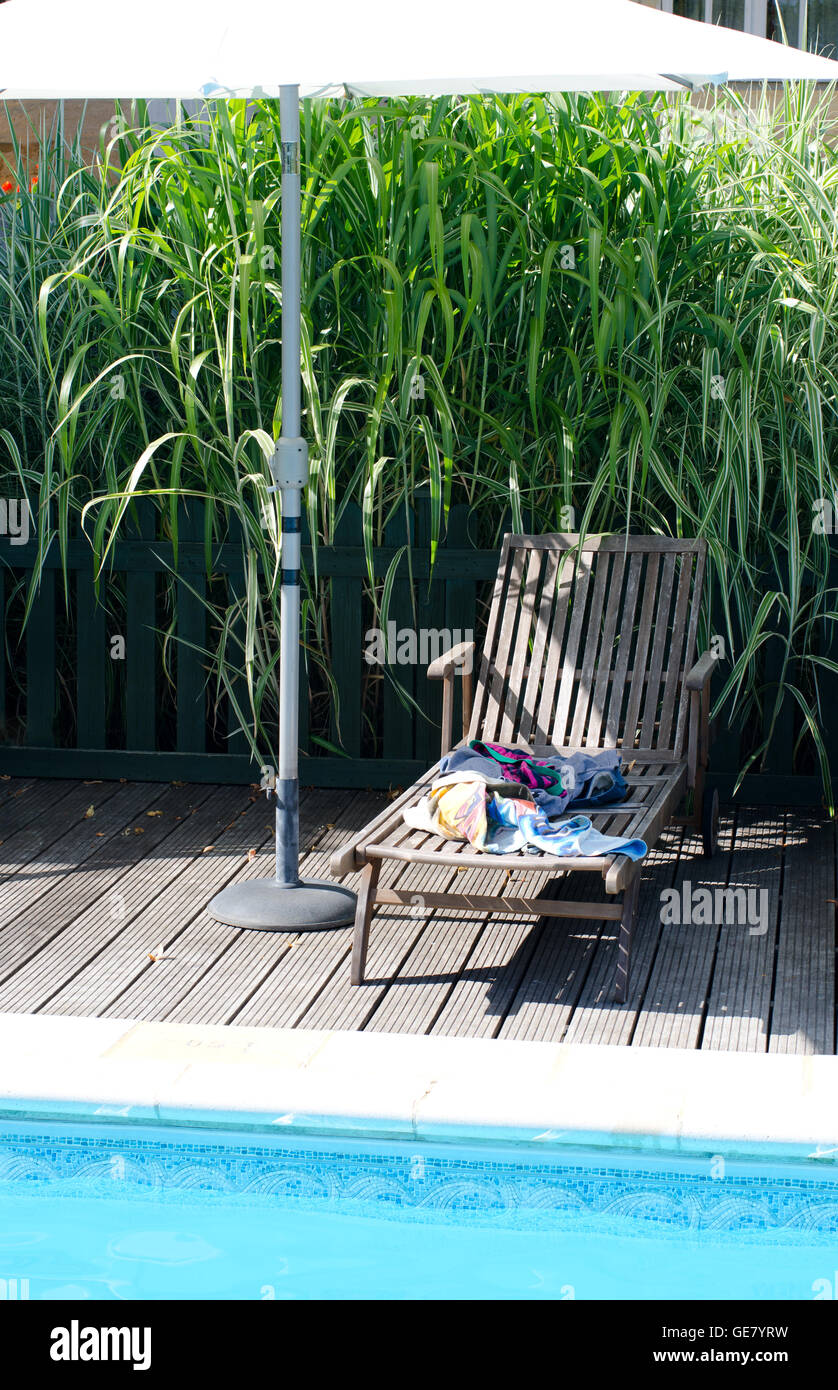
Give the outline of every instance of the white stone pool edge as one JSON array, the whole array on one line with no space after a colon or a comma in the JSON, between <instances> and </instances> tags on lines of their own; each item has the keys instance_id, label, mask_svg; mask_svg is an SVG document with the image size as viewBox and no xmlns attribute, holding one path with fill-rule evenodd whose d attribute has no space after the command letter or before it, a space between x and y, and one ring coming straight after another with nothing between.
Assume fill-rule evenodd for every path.
<instances>
[{"instance_id":1,"label":"white stone pool edge","mask_svg":"<svg viewBox=\"0 0 838 1390\"><path fill-rule=\"evenodd\" d=\"M838 1057L704 1052L678 1049L628 1048L466 1038L157 1023L51 1015L0 1013L0 1119L88 1120L348 1135L420 1140L499 1141L552 1147L573 1144L694 1152L715 1148L744 1153L764 1151L838 1162Z\"/></svg>"}]
</instances>

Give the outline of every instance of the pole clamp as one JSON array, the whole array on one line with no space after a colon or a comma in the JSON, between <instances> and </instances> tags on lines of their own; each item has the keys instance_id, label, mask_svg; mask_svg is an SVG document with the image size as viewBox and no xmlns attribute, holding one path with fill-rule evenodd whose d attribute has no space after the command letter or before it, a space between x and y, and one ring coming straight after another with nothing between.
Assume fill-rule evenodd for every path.
<instances>
[{"instance_id":1,"label":"pole clamp","mask_svg":"<svg viewBox=\"0 0 838 1390\"><path fill-rule=\"evenodd\" d=\"M271 472L275 482L281 488L296 488L301 489L308 483L308 447L305 439L280 437L276 442L274 454L270 462Z\"/></svg>"}]
</instances>

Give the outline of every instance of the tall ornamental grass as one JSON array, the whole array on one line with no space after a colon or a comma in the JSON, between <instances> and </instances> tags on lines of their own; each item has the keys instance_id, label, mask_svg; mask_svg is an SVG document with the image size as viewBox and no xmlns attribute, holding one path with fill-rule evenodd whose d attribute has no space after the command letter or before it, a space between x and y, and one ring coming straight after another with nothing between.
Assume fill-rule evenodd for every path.
<instances>
[{"instance_id":1,"label":"tall ornamental grass","mask_svg":"<svg viewBox=\"0 0 838 1390\"><path fill-rule=\"evenodd\" d=\"M838 163L825 95L799 88L751 107L731 92L702 107L683 97L531 97L305 103L302 116L304 425L312 453L306 508L315 554L305 587L305 636L312 684L340 709L328 665L328 590L317 570L317 546L332 543L347 507L361 507L371 600L384 621L392 579L410 574L411 547L398 554L385 581L372 579L372 553L392 519L410 517L419 494L429 497L432 560L455 502L472 506L472 541L494 546L503 530L640 530L707 537L712 558L704 635L725 651L717 712L751 731L741 772L761 766L778 724L793 711L798 767L818 766L831 805L824 690L838 668L830 650L835 608L830 559L837 426ZM0 200L0 465L30 497L41 555L83 523L97 569L106 571L113 540L130 523L136 495L153 497L164 533L177 540L179 497L206 499L206 545L231 534L243 546L245 582L214 603L214 644L206 659L216 690L233 694L255 750L268 752L275 728L279 519L268 466L281 415L278 105L225 103L156 131L138 106L103 134L95 173L55 133L38 141L39 183L29 192L21 151L19 186Z\"/></svg>"}]
</instances>

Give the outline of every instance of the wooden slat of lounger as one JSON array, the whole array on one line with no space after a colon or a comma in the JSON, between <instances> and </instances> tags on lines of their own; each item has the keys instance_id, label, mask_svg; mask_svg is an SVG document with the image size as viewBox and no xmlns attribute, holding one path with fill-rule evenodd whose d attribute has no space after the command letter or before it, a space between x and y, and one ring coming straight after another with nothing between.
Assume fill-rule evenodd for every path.
<instances>
[{"instance_id":1,"label":"wooden slat of lounger","mask_svg":"<svg viewBox=\"0 0 838 1390\"><path fill-rule=\"evenodd\" d=\"M552 744L551 733L558 677L561 664L564 635L576 571L576 556L572 554L562 555L559 563L558 578L554 593L554 612L542 682L537 715L533 736L534 743Z\"/></svg>"},{"instance_id":2,"label":"wooden slat of lounger","mask_svg":"<svg viewBox=\"0 0 838 1390\"><path fill-rule=\"evenodd\" d=\"M658 746L669 747L675 706L683 677L682 665L687 637L687 617L689 600L692 589L694 564L693 555L679 556L679 570L672 632L665 676L658 736Z\"/></svg>"},{"instance_id":3,"label":"wooden slat of lounger","mask_svg":"<svg viewBox=\"0 0 838 1390\"><path fill-rule=\"evenodd\" d=\"M701 541L698 545L690 608L690 613L682 663L687 671L692 665L696 655L696 644L702 597L706 557L706 542ZM679 703L675 735L670 744L678 757L682 755L686 736L689 693L682 684Z\"/></svg>"},{"instance_id":4,"label":"wooden slat of lounger","mask_svg":"<svg viewBox=\"0 0 838 1390\"><path fill-rule=\"evenodd\" d=\"M485 851L474 850L460 842L446 842L441 848L433 846L415 851L399 847L391 849L388 845L372 846L369 852L370 858L400 859L406 862L423 862L430 865L439 862L454 862L471 867L483 867L488 856ZM559 870L565 868L565 861L540 855L528 855L498 854L492 856L493 865L498 869L519 868L523 863L535 872L546 872L545 866ZM586 857L577 857L572 863L575 870L603 872L602 860Z\"/></svg>"},{"instance_id":5,"label":"wooden slat of lounger","mask_svg":"<svg viewBox=\"0 0 838 1390\"><path fill-rule=\"evenodd\" d=\"M605 614L598 664L596 668L586 742L587 746L593 748L599 746L610 685L613 681L614 648L618 617L620 613L625 569L625 554L614 554L609 577L608 598Z\"/></svg>"},{"instance_id":6,"label":"wooden slat of lounger","mask_svg":"<svg viewBox=\"0 0 838 1390\"><path fill-rule=\"evenodd\" d=\"M648 558L643 584L644 592L634 650L634 671L645 670L653 624L658 608L658 582L660 566L660 555L652 552ZM643 684L635 678L629 687L622 733L624 744L632 747L637 740L640 701L643 693Z\"/></svg>"},{"instance_id":7,"label":"wooden slat of lounger","mask_svg":"<svg viewBox=\"0 0 838 1390\"><path fill-rule=\"evenodd\" d=\"M622 836L629 839L638 838L644 839L649 846L653 845L674 813L686 789L686 769L683 764L677 769L673 769L665 779L638 785L633 797L642 803L641 808L635 811L623 811L619 804L610 812L593 812L591 816L594 826L604 834Z\"/></svg>"},{"instance_id":8,"label":"wooden slat of lounger","mask_svg":"<svg viewBox=\"0 0 838 1390\"><path fill-rule=\"evenodd\" d=\"M508 536L504 536L499 557L498 570L494 585L488 621L476 676L469 735L469 739L477 737L477 730L483 730L489 690L492 678L492 658L503 618L507 581L509 574L511 553Z\"/></svg>"},{"instance_id":9,"label":"wooden slat of lounger","mask_svg":"<svg viewBox=\"0 0 838 1390\"><path fill-rule=\"evenodd\" d=\"M585 619L586 635L581 665L582 670L575 684L571 726L567 741L572 744L589 743L586 733L591 705L595 675L598 669L602 631L602 615L605 596L608 587L611 557L606 554L597 557L594 584L590 607ZM610 660L610 653L603 653L603 664Z\"/></svg>"},{"instance_id":10,"label":"wooden slat of lounger","mask_svg":"<svg viewBox=\"0 0 838 1390\"><path fill-rule=\"evenodd\" d=\"M542 565L542 552L530 551L523 591L520 605L508 686L499 728L499 742L512 743L516 736L516 728L520 714L521 694L524 684L524 672L528 654ZM515 615L507 611L507 620L511 625Z\"/></svg>"},{"instance_id":11,"label":"wooden slat of lounger","mask_svg":"<svg viewBox=\"0 0 838 1390\"><path fill-rule=\"evenodd\" d=\"M543 674L545 655L552 624L559 563L559 552L546 552L542 589L520 718L518 738L521 743L527 743L532 735Z\"/></svg>"},{"instance_id":12,"label":"wooden slat of lounger","mask_svg":"<svg viewBox=\"0 0 838 1390\"><path fill-rule=\"evenodd\" d=\"M780 917L775 986L768 1050L773 1053L819 1054L834 1052L835 1006L835 897L835 825L811 812L787 817L783 889Z\"/></svg>"},{"instance_id":13,"label":"wooden slat of lounger","mask_svg":"<svg viewBox=\"0 0 838 1390\"><path fill-rule=\"evenodd\" d=\"M153 912L132 922L119 939L113 939L101 957L104 980L99 996L99 1010L103 1015L166 1018L173 1003L213 964L224 973L224 939L232 946L242 932L212 921L205 907L217 890L245 872L249 877L268 875L273 867L270 852L273 828L269 806L260 797L243 811L217 840L213 853L194 859L167 894L165 916L158 941L164 948L162 959L152 963L141 944L155 918ZM304 793L301 803L300 828L303 845L313 828L312 819L318 823L330 813L330 804L319 791ZM219 934L212 938L216 950L203 950L199 935L200 925L209 930L212 924ZM258 937L273 941L273 934L253 933ZM248 858L250 848L258 850L254 861ZM187 935L194 924L200 924L193 936Z\"/></svg>"},{"instance_id":14,"label":"wooden slat of lounger","mask_svg":"<svg viewBox=\"0 0 838 1390\"><path fill-rule=\"evenodd\" d=\"M246 795L241 788L223 788L178 824L154 853L148 854L115 884L122 902L121 914L112 914L103 903L95 903L28 959L3 988L0 1007L39 1010L48 1004L51 1012L96 1014L111 995L114 976L113 961L127 955L128 963L146 960L147 953L155 949L173 917L196 897L196 862L199 869L216 868L218 861L213 854L202 854L202 846L240 836L238 812ZM228 831L224 822L236 817L235 829Z\"/></svg>"},{"instance_id":15,"label":"wooden slat of lounger","mask_svg":"<svg viewBox=\"0 0 838 1390\"><path fill-rule=\"evenodd\" d=\"M637 916L631 951L627 1002L622 1006L614 1002L613 994L617 952L617 931L607 923L601 933L595 959L578 998L564 1038L567 1044L630 1045L638 1011L643 1000L662 931L660 918L661 892L673 885L683 836L680 826L652 850L643 864Z\"/></svg>"},{"instance_id":16,"label":"wooden slat of lounger","mask_svg":"<svg viewBox=\"0 0 838 1390\"><path fill-rule=\"evenodd\" d=\"M650 659L645 688L640 691L641 696L645 694L641 715L640 742L641 746L649 746L654 742L656 726L658 721L658 707L664 659L670 628L670 609L675 573L676 556L671 553L664 556L654 626Z\"/></svg>"},{"instance_id":17,"label":"wooden slat of lounger","mask_svg":"<svg viewBox=\"0 0 838 1390\"><path fill-rule=\"evenodd\" d=\"M484 739L495 740L504 705L508 662L520 598L525 552L519 548L510 552L507 560L502 556L499 577L504 576L505 584L500 594L496 591L493 601L492 618L497 604L498 614L492 628L491 645L488 630L484 646L485 663L482 659L478 680L479 698L482 714L480 725Z\"/></svg>"},{"instance_id":18,"label":"wooden slat of lounger","mask_svg":"<svg viewBox=\"0 0 838 1390\"><path fill-rule=\"evenodd\" d=\"M596 559L595 580L590 605L585 617L586 634L580 674L575 678L573 701L570 712L573 718L567 740L571 744L591 744L588 734L588 718L593 697L593 685L601 658L603 664L609 664L611 652L600 655L600 642L602 638L602 616L606 595L610 590L611 555L597 555Z\"/></svg>"},{"instance_id":19,"label":"wooden slat of lounger","mask_svg":"<svg viewBox=\"0 0 838 1390\"><path fill-rule=\"evenodd\" d=\"M631 556L619 624L619 644L611 682L603 741L605 747L615 747L623 731L622 711L626 682L632 651L632 635L643 562L642 555L636 553ZM635 680L640 673L636 671L632 674Z\"/></svg>"},{"instance_id":20,"label":"wooden slat of lounger","mask_svg":"<svg viewBox=\"0 0 838 1390\"><path fill-rule=\"evenodd\" d=\"M752 888L767 895L766 931L764 935L752 934L746 924L718 921L717 954L701 1043L702 1050L763 1052L767 1049L781 877L784 818L782 813L762 813L746 807L737 814L734 846L735 880L728 885L732 890Z\"/></svg>"},{"instance_id":21,"label":"wooden slat of lounger","mask_svg":"<svg viewBox=\"0 0 838 1390\"><path fill-rule=\"evenodd\" d=\"M640 764L670 765L682 761L682 756L676 757L671 751L643 748L628 748L622 749L619 743L615 746L622 752L624 769L629 763ZM551 756L558 752L564 753L571 752L591 752L590 748L568 747L558 750L552 745L537 744L526 750L534 757Z\"/></svg>"},{"instance_id":22,"label":"wooden slat of lounger","mask_svg":"<svg viewBox=\"0 0 838 1390\"><path fill-rule=\"evenodd\" d=\"M706 546L704 539L668 537L657 535L634 535L618 534L612 535L590 534L585 537L581 547L583 552L597 551L615 553L654 553L663 554L670 551L690 553L701 552ZM504 540L512 548L536 549L565 551L576 550L579 546L579 535L572 533L553 533L542 535L513 534L505 535Z\"/></svg>"},{"instance_id":23,"label":"wooden slat of lounger","mask_svg":"<svg viewBox=\"0 0 838 1390\"><path fill-rule=\"evenodd\" d=\"M716 950L716 929L684 924L664 926L643 1003L638 1013L632 1045L697 1048L700 1040L706 1004L711 986ZM723 887L727 881L730 861L730 822L724 821L721 830L722 851L712 861L702 858L700 838L689 827L686 831L673 887L681 893L683 880L688 880L692 887Z\"/></svg>"},{"instance_id":24,"label":"wooden slat of lounger","mask_svg":"<svg viewBox=\"0 0 838 1390\"><path fill-rule=\"evenodd\" d=\"M592 569L592 556L584 553L577 562L572 600L572 610L567 643L562 664L562 670L551 736L552 742L559 746L570 740L566 737L566 728L575 685L575 673L579 646L586 614L588 594Z\"/></svg>"}]
</instances>

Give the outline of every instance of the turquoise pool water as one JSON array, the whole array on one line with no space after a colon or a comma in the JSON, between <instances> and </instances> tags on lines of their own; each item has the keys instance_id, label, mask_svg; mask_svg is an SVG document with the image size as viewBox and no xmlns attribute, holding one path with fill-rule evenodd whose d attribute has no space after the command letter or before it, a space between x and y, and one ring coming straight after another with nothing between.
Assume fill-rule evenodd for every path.
<instances>
[{"instance_id":1,"label":"turquoise pool water","mask_svg":"<svg viewBox=\"0 0 838 1390\"><path fill-rule=\"evenodd\" d=\"M0 1125L0 1297L39 1299L161 1299L488 1298L492 1299L751 1298L810 1299L832 1295L838 1267L838 1173L832 1165L665 1158L605 1151L519 1149L388 1143L102 1126L62 1126L16 1121Z\"/></svg>"}]
</instances>

